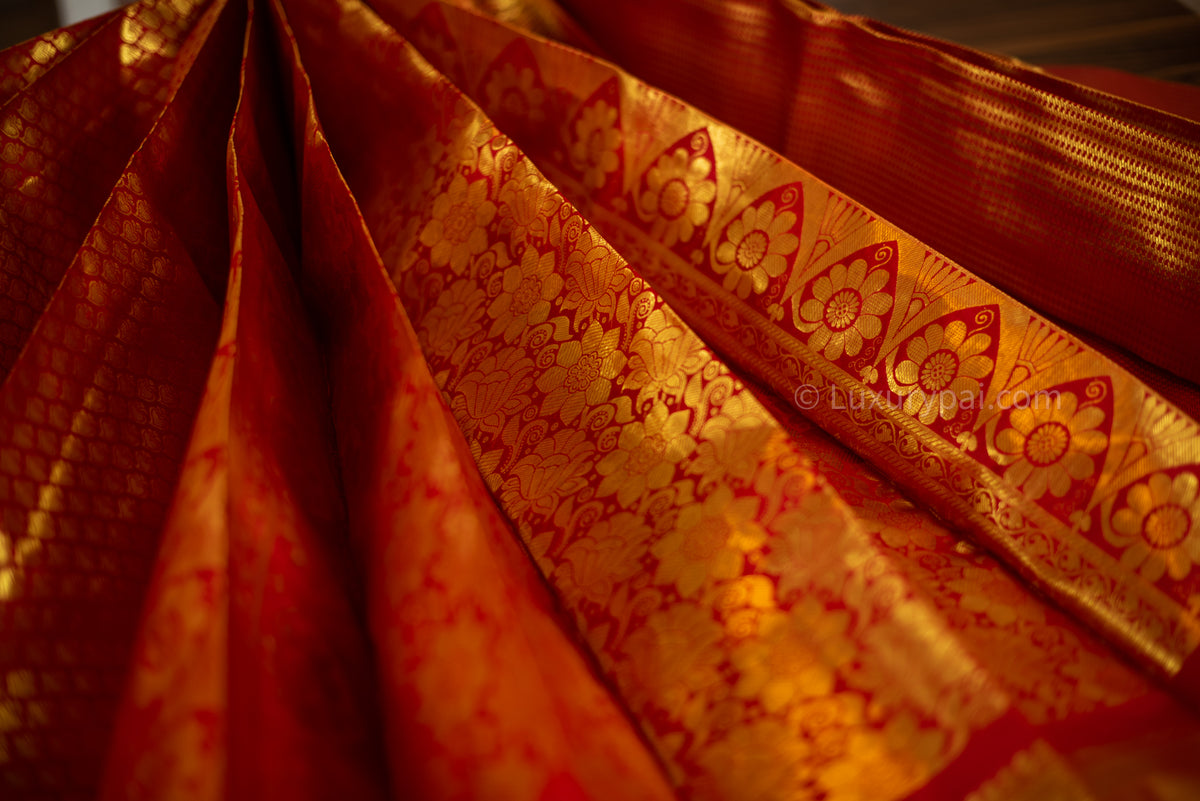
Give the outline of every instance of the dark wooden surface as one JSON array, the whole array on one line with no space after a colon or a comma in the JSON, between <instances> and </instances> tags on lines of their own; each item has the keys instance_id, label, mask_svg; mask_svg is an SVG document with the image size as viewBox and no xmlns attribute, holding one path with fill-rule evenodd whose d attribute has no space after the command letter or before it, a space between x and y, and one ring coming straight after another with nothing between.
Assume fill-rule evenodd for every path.
<instances>
[{"instance_id":1,"label":"dark wooden surface","mask_svg":"<svg viewBox=\"0 0 1200 801\"><path fill-rule=\"evenodd\" d=\"M1079 64L1110 67L1158 78L1200 84L1200 15L1173 0L823 0L841 11L869 16L895 25L989 51L1014 56L1038 65ZM58 21L54 0L0 0L0 47L11 45L56 26Z\"/></svg>"},{"instance_id":2,"label":"dark wooden surface","mask_svg":"<svg viewBox=\"0 0 1200 801\"><path fill-rule=\"evenodd\" d=\"M840 11L872 17L900 27L992 52L1016 57L1037 65L1086 65L1108 67L1161 79L1200 84L1200 14L1173 0L821 0Z\"/></svg>"}]
</instances>

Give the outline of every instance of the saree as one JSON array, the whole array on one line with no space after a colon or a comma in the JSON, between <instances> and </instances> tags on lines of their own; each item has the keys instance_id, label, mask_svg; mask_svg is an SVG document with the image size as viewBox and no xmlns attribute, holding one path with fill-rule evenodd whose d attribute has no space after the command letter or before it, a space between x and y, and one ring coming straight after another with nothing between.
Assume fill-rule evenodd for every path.
<instances>
[{"instance_id":1,"label":"saree","mask_svg":"<svg viewBox=\"0 0 1200 801\"><path fill-rule=\"evenodd\" d=\"M1197 797L1200 743L1200 342L1191 325L1200 289L1200 122L1031 68L802 2L674 0L487 3L401 0L142 0L0 53L0 376L0 787L5 798L722 799L1100 799Z\"/></svg>"}]
</instances>

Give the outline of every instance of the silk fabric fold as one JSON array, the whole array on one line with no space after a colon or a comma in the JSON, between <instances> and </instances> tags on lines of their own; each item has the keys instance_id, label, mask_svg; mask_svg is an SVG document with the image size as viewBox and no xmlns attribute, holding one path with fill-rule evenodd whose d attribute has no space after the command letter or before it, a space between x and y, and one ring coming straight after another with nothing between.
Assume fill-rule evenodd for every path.
<instances>
[{"instance_id":1,"label":"silk fabric fold","mask_svg":"<svg viewBox=\"0 0 1200 801\"><path fill-rule=\"evenodd\" d=\"M1195 124L998 60L805 5L654 3L618 32L589 4L512 4L483 14L451 3L292 0L142 3L0 53L4 397L0 412L0 783L6 797L523 799L1068 798L1189 797L1197 791L1200 687L1200 433L1193 418L1194 340L1184 332L1195 281ZM1054 192L1062 229L1086 238L1103 208L1111 228L1070 248L1034 223ZM935 121L965 145L937 169L915 144ZM605 53L682 99L542 34ZM912 127L893 111L932 100L940 111ZM993 187L966 200L968 173ZM1104 277L1078 292L1084 269ZM919 72L919 98L901 85Z\"/></svg>"}]
</instances>

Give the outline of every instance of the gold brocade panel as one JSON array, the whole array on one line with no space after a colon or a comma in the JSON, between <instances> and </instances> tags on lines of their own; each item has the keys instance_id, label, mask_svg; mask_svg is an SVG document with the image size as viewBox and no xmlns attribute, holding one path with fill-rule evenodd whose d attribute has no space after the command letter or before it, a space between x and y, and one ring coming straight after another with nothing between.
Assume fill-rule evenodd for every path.
<instances>
[{"instance_id":1,"label":"gold brocade panel","mask_svg":"<svg viewBox=\"0 0 1200 801\"><path fill-rule=\"evenodd\" d=\"M453 6L412 4L406 13L415 42L449 36L432 54L457 53L442 66L476 91L482 106L528 148L557 186L582 205L599 229L670 295L698 331L789 404L838 434L900 484L976 535L1111 640L1168 676L1177 671L1200 637L1195 616L1200 574L1191 568L1200 554L1200 436L1195 422L1102 356L761 146L601 62L520 34Z\"/></svg>"}]
</instances>

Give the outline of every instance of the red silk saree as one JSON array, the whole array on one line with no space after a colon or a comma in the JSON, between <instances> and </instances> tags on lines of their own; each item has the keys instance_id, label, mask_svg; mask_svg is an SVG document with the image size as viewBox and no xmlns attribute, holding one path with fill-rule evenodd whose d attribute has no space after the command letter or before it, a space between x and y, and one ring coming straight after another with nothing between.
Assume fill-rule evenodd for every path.
<instances>
[{"instance_id":1,"label":"red silk saree","mask_svg":"<svg viewBox=\"0 0 1200 801\"><path fill-rule=\"evenodd\" d=\"M528 3L481 8L421 0L144 0L1 53L0 386L0 780L4 798L729 799L1100 799L1197 797L1200 743L1200 344L1191 320L1200 292L1200 123L1009 62L802 3Z\"/></svg>"}]
</instances>

